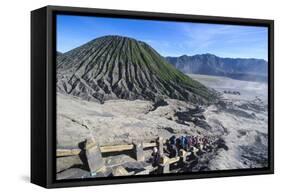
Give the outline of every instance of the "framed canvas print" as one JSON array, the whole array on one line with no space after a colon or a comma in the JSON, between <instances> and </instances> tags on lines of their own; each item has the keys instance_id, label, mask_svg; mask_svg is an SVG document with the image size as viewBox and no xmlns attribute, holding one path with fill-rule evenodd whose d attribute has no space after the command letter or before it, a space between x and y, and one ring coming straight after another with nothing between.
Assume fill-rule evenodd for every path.
<instances>
[{"instance_id":1,"label":"framed canvas print","mask_svg":"<svg viewBox=\"0 0 281 194\"><path fill-rule=\"evenodd\" d=\"M48 188L170 180L265 174L273 174L273 20L268 20L142 12L68 7L48 6L31 12L31 182Z\"/></svg>"}]
</instances>

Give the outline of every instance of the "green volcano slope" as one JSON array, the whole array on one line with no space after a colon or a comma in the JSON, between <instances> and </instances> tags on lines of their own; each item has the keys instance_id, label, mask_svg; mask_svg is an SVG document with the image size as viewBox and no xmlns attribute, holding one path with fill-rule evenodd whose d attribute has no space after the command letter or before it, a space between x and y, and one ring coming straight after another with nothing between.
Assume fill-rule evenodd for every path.
<instances>
[{"instance_id":1,"label":"green volcano slope","mask_svg":"<svg viewBox=\"0 0 281 194\"><path fill-rule=\"evenodd\" d=\"M216 99L216 94L203 85L187 76L178 70L172 65L168 63L165 59L146 43L130 38L118 36L105 36L93 40L64 54L60 54L57 58L57 88L59 92L65 93L81 97L87 100L97 100L102 101L110 99L123 99L132 100L139 99L154 100L159 97L176 99L193 102L193 103L202 104L210 103Z\"/></svg>"}]
</instances>

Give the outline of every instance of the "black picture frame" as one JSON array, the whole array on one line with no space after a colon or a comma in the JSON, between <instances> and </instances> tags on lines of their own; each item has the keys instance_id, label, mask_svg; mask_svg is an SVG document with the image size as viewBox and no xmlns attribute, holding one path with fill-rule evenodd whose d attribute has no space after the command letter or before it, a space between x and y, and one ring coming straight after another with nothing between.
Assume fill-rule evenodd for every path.
<instances>
[{"instance_id":1,"label":"black picture frame","mask_svg":"<svg viewBox=\"0 0 281 194\"><path fill-rule=\"evenodd\" d=\"M70 7L52 6L47 6L31 12L31 182L38 185L48 188L66 187L96 185L116 184L141 182L164 181L190 179L237 176L267 174L274 174L274 20L268 20L222 17L160 13L132 11ZM269 101L268 108L269 120L268 124L269 134L268 155L268 168L252 169L226 170L203 172L197 172L189 174L172 174L136 176L90 179L62 180L56 180L55 176L56 130L56 70L55 66L56 54L56 19L55 14L88 15L110 17L143 19L154 20L200 22L207 23L226 24L268 27L268 65L269 63L268 90Z\"/></svg>"}]
</instances>

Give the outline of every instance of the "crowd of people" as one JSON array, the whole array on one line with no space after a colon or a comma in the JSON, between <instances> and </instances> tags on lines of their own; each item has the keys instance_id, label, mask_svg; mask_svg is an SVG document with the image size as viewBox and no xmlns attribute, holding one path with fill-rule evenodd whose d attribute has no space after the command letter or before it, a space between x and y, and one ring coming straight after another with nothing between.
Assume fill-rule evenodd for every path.
<instances>
[{"instance_id":1,"label":"crowd of people","mask_svg":"<svg viewBox=\"0 0 281 194\"><path fill-rule=\"evenodd\" d=\"M203 153L212 150L211 141L211 139L207 137L196 136L188 135L176 137L175 135L168 139L166 143L167 147L166 153L169 158L177 157L178 156L181 149L194 155L197 156L197 154ZM158 149L156 148L158 147L154 147L153 150L152 157L153 155L153 160L152 162L155 167L159 162L160 158L160 154Z\"/></svg>"},{"instance_id":2,"label":"crowd of people","mask_svg":"<svg viewBox=\"0 0 281 194\"><path fill-rule=\"evenodd\" d=\"M181 136L177 138L176 136L172 136L168 141L167 144L167 148L169 152L169 158L178 156L179 150L182 149L188 152L194 152L194 149L201 151L201 152L206 151L209 149L211 149L209 140L207 137L193 136L185 135L187 136Z\"/></svg>"}]
</instances>

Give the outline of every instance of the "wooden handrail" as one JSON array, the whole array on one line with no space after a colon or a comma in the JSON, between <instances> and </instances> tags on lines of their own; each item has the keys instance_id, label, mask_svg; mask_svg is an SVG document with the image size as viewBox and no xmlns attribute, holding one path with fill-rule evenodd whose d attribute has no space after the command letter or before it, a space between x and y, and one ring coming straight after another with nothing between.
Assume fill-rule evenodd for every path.
<instances>
[{"instance_id":1,"label":"wooden handrail","mask_svg":"<svg viewBox=\"0 0 281 194\"><path fill-rule=\"evenodd\" d=\"M100 149L102 153L114 152L123 151L130 150L134 148L134 145L132 144L125 144L123 145L104 146L100 146Z\"/></svg>"},{"instance_id":2,"label":"wooden handrail","mask_svg":"<svg viewBox=\"0 0 281 194\"><path fill-rule=\"evenodd\" d=\"M80 149L57 149L56 151L56 155L57 157L70 156L79 155L81 151Z\"/></svg>"},{"instance_id":3,"label":"wooden handrail","mask_svg":"<svg viewBox=\"0 0 281 194\"><path fill-rule=\"evenodd\" d=\"M168 160L168 164L172 164L179 161L180 159L180 157L173 157L175 158L171 158Z\"/></svg>"},{"instance_id":4,"label":"wooden handrail","mask_svg":"<svg viewBox=\"0 0 281 194\"><path fill-rule=\"evenodd\" d=\"M122 144L120 145L116 145L100 146L101 153L119 152L122 151L132 150L134 148L134 144ZM79 155L81 151L80 149L57 149L56 152L56 156L59 157L70 156ZM148 148L157 146L157 144L153 142L151 143L143 143L143 148Z\"/></svg>"}]
</instances>

